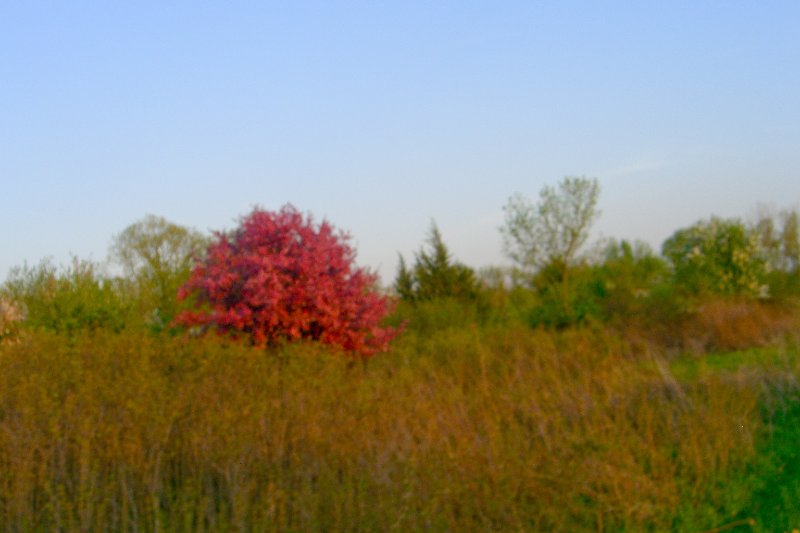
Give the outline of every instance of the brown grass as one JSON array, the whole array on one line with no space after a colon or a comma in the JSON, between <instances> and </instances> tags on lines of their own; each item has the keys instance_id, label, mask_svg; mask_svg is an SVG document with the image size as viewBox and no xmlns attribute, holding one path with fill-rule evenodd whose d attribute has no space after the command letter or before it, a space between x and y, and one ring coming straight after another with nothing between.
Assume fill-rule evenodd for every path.
<instances>
[{"instance_id":1,"label":"brown grass","mask_svg":"<svg viewBox=\"0 0 800 533\"><path fill-rule=\"evenodd\" d=\"M69 342L59 336L31 335L18 345L0 347L0 524L3 531L458 530L541 530L670 529L680 502L707 497L717 482L752 457L754 438L760 431L758 375L741 373L728 378L705 378L689 387L678 383L655 355L639 352L605 331L575 331L558 334L504 328L444 331L424 338L405 337L390 353L355 368L311 345L267 353L219 341L167 339L134 334L89 336Z\"/></svg>"},{"instance_id":2,"label":"brown grass","mask_svg":"<svg viewBox=\"0 0 800 533\"><path fill-rule=\"evenodd\" d=\"M790 306L750 300L722 299L711 299L700 305L684 324L682 331L684 345L697 352L735 350L758 346L766 346L788 336L795 338L800 327L796 313Z\"/></svg>"}]
</instances>

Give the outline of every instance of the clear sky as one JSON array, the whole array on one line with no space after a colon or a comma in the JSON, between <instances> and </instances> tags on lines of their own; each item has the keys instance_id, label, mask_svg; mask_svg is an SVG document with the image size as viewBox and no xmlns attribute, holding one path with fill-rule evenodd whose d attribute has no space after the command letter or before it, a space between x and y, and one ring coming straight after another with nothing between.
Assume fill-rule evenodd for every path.
<instances>
[{"instance_id":1,"label":"clear sky","mask_svg":"<svg viewBox=\"0 0 800 533\"><path fill-rule=\"evenodd\" d=\"M541 187L573 174L599 178L602 190L596 236L647 240L657 248L675 230L711 215L749 217L760 203L780 208L800 206L800 2L689 1L685 2L223 2L0 2L0 280L12 266L50 256L63 263L71 256L104 261L112 236L150 212L201 230L229 229L256 204L273 210L288 202L351 233L360 264L378 270L389 282L401 251L408 259L422 243L431 219L435 219L455 257L473 267L505 263L499 231L507 198L517 190L535 199Z\"/></svg>"}]
</instances>

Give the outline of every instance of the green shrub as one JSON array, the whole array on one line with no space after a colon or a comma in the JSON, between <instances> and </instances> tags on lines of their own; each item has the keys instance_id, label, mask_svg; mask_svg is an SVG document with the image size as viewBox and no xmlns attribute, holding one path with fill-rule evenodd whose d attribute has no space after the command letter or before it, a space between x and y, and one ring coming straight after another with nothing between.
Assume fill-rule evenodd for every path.
<instances>
[{"instance_id":1,"label":"green shrub","mask_svg":"<svg viewBox=\"0 0 800 533\"><path fill-rule=\"evenodd\" d=\"M74 259L70 266L58 269L50 261L44 260L36 267L18 267L12 271L2 290L10 300L19 303L25 310L25 325L32 328L42 328L71 335L80 330L101 330L120 331L133 321L130 304L119 284L99 274L97 265L90 262Z\"/></svg>"},{"instance_id":2,"label":"green shrub","mask_svg":"<svg viewBox=\"0 0 800 533\"><path fill-rule=\"evenodd\" d=\"M764 295L767 269L767 261L756 232L737 219L722 219L713 217L707 221L701 221L688 228L679 230L663 243L662 252L670 261L673 267L675 283L691 294L701 295L706 294L739 295L754 297Z\"/></svg>"},{"instance_id":3,"label":"green shrub","mask_svg":"<svg viewBox=\"0 0 800 533\"><path fill-rule=\"evenodd\" d=\"M602 292L603 314L608 320L618 317L623 319L640 315L646 307L655 290L669 281L669 267L663 259L655 255L646 243L636 242L632 244L627 241L611 241L605 248L603 255L603 262L595 268L595 272L602 283Z\"/></svg>"},{"instance_id":4,"label":"green shrub","mask_svg":"<svg viewBox=\"0 0 800 533\"><path fill-rule=\"evenodd\" d=\"M533 283L539 303L531 309L528 315L531 325L561 328L585 323L590 320L603 319L602 299L605 295L605 286L594 270L586 264L569 267L569 278L566 283L563 277L565 270L561 265L553 264L542 268L534 278Z\"/></svg>"}]
</instances>

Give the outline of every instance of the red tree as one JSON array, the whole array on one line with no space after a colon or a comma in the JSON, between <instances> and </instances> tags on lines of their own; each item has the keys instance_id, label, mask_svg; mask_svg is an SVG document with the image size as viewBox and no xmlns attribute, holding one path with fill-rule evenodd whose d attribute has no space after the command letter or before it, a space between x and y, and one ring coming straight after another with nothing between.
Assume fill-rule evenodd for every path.
<instances>
[{"instance_id":1,"label":"red tree","mask_svg":"<svg viewBox=\"0 0 800 533\"><path fill-rule=\"evenodd\" d=\"M213 325L221 332L245 333L256 346L270 345L282 340L312 339L339 347L365 357L386 349L397 331L378 325L389 309L389 299L375 291L376 275L354 265L355 254L348 243L349 237L326 222L316 225L310 216L305 217L290 205L286 205L278 212L269 212L258 208L242 219L240 227L232 233L216 233L205 259L196 265L190 278L178 293L179 300L195 295L196 309L179 314L176 322L185 326Z\"/></svg>"}]
</instances>

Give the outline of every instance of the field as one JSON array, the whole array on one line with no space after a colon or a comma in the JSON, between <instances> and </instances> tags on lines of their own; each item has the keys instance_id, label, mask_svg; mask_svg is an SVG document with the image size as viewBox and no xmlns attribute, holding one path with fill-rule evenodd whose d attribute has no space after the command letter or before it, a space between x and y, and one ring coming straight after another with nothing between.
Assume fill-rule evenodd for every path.
<instances>
[{"instance_id":1,"label":"field","mask_svg":"<svg viewBox=\"0 0 800 533\"><path fill-rule=\"evenodd\" d=\"M558 331L508 325L459 324L423 332L412 329L397 339L391 351L361 363L314 344L296 344L264 351L213 337L197 339L138 331L80 333L71 337L39 331L0 346L0 531L417 531L551 530L556 531L789 531L800 526L800 509L791 505L800 497L800 470L795 443L800 435L800 344L789 334L756 348L706 353L663 349L595 324Z\"/></svg>"},{"instance_id":2,"label":"field","mask_svg":"<svg viewBox=\"0 0 800 533\"><path fill-rule=\"evenodd\" d=\"M412 263L401 262L393 287L381 287L375 274L355 266L346 239L289 206L276 213L254 209L238 231L209 239L154 216L128 227L112 248L126 275L111 277L96 263L78 260L60 269L47 262L15 270L0 290L0 530L5 531L584 531L793 531L800 527L800 465L795 447L800 431L800 213L783 215L779 240L773 218L754 225L714 218L675 232L658 256L643 244L611 241L598 256L576 259L573 245L538 268L477 271L453 260L436 225ZM562 193L597 193L597 181L566 179Z\"/></svg>"}]
</instances>

